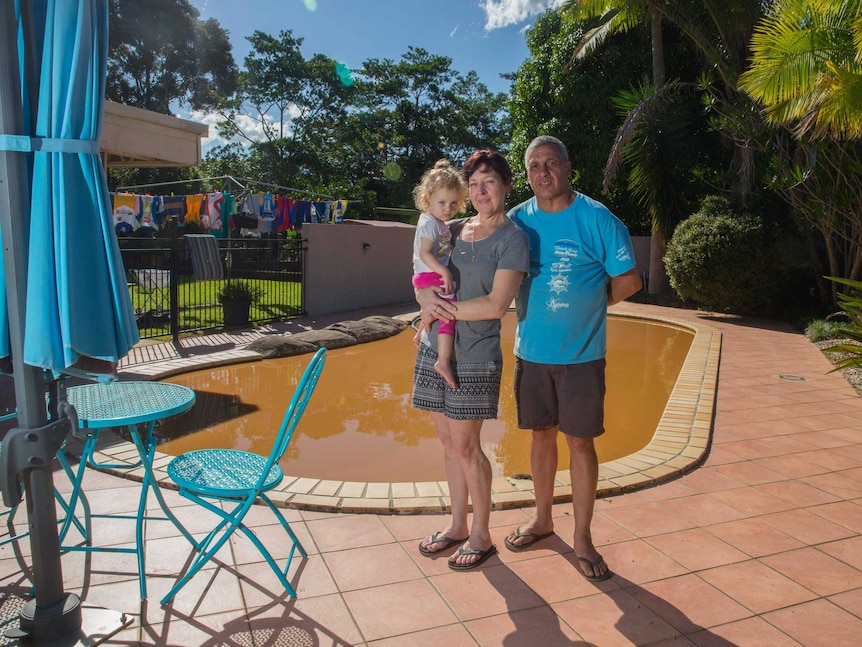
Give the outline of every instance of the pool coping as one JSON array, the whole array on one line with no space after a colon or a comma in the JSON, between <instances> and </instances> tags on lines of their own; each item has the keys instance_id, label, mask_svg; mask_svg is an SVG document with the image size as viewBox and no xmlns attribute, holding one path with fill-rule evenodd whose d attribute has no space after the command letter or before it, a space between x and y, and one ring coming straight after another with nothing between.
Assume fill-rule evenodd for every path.
<instances>
[{"instance_id":1,"label":"pool coping","mask_svg":"<svg viewBox=\"0 0 862 647\"><path fill-rule=\"evenodd\" d=\"M651 441L640 451L599 465L598 497L602 497L640 489L677 478L701 464L708 454L713 424L721 346L721 332L701 323L662 317L613 312L614 317L655 321L695 332L692 343ZM280 486L268 494L275 504L298 509L331 512L394 514L442 513L449 511L447 481L417 482L354 482L286 476ZM136 379L163 379L183 372L264 359L259 353L239 348L136 366L130 371ZM492 480L492 504L494 509L532 506L535 502L532 480L499 477ZM134 464L138 453L130 443L110 441L106 434L100 440L95 459L100 462ZM571 501L571 480L569 469L556 472L554 502ZM176 490L175 484L167 477L166 467L173 457L156 451L153 468L160 486ZM107 472L138 480L144 476L141 468L102 469ZM412 321L413 314L398 316Z\"/></svg>"}]
</instances>

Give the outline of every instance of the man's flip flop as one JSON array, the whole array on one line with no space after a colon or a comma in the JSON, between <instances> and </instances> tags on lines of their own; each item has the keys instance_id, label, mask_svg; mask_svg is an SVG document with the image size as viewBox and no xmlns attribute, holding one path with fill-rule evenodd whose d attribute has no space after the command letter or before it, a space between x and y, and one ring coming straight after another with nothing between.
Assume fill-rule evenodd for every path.
<instances>
[{"instance_id":1,"label":"man's flip flop","mask_svg":"<svg viewBox=\"0 0 862 647\"><path fill-rule=\"evenodd\" d=\"M555 535L553 531L545 533L537 534L529 532L522 532L519 528L515 530L515 537L511 539L508 535L504 541L505 545L510 551L517 552L525 550L529 548L539 541L550 536ZM519 544L513 543L512 539L517 540L525 537L528 540L524 543Z\"/></svg>"},{"instance_id":2,"label":"man's flip flop","mask_svg":"<svg viewBox=\"0 0 862 647\"><path fill-rule=\"evenodd\" d=\"M421 540L418 548L420 553L425 556L432 556L448 549L456 545L465 543L468 538L458 539L454 539L447 536L442 532L437 532L426 539ZM430 550L426 547L431 544L444 543L443 547L436 550Z\"/></svg>"},{"instance_id":3,"label":"man's flip flop","mask_svg":"<svg viewBox=\"0 0 862 647\"><path fill-rule=\"evenodd\" d=\"M577 567L578 571L582 574L583 577L592 582L596 582L608 580L615 574L609 569L603 574L599 575L587 575L581 567L579 562L584 562L589 566L594 574L596 571L596 567L604 561L600 554L594 561L583 557L577 557L578 562Z\"/></svg>"},{"instance_id":4,"label":"man's flip flop","mask_svg":"<svg viewBox=\"0 0 862 647\"><path fill-rule=\"evenodd\" d=\"M478 556L478 559L470 563L464 564L453 563L450 558L448 565L450 569L459 571L472 569L477 567L491 556L497 552L496 546L492 544L487 550L483 551L476 549L465 549L463 546L458 548L457 555L474 556Z\"/></svg>"}]
</instances>

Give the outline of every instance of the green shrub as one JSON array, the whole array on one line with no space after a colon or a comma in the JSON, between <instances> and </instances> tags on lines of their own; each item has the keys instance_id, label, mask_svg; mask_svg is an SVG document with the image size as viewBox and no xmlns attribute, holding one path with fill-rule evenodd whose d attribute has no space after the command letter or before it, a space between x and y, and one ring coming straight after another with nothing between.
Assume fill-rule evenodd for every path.
<instances>
[{"instance_id":1,"label":"green shrub","mask_svg":"<svg viewBox=\"0 0 862 647\"><path fill-rule=\"evenodd\" d=\"M264 290L260 287L252 285L250 282L243 280L227 280L216 293L216 299L221 303L238 301L251 303L259 300L264 295Z\"/></svg>"},{"instance_id":2,"label":"green shrub","mask_svg":"<svg viewBox=\"0 0 862 647\"><path fill-rule=\"evenodd\" d=\"M816 319L811 321L805 326L804 332L811 342L818 342L831 339L838 339L847 337L849 326L846 322L836 321L830 321L822 319Z\"/></svg>"},{"instance_id":3,"label":"green shrub","mask_svg":"<svg viewBox=\"0 0 862 647\"><path fill-rule=\"evenodd\" d=\"M838 295L838 301L844 315L849 319L849 323L844 324L844 337L848 338L850 341L824 349L827 352L839 353L844 357L835 364L835 370L848 369L862 369L862 282L836 277L826 277L831 281L842 284L848 287L847 291Z\"/></svg>"},{"instance_id":4,"label":"green shrub","mask_svg":"<svg viewBox=\"0 0 862 647\"><path fill-rule=\"evenodd\" d=\"M671 285L683 300L692 301L715 310L754 314L770 312L779 290L778 263L781 256L778 231L773 227L766 225L761 218L745 213L734 214L728 201L714 196L705 200L700 210L678 225L667 247L664 259Z\"/></svg>"}]
</instances>

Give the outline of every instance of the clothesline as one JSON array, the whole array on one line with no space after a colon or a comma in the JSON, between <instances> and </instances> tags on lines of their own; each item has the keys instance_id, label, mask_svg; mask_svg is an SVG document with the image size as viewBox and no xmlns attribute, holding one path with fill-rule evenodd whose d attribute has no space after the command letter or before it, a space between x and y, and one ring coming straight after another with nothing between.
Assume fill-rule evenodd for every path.
<instances>
[{"instance_id":1,"label":"clothesline","mask_svg":"<svg viewBox=\"0 0 862 647\"><path fill-rule=\"evenodd\" d=\"M303 223L341 224L350 201L342 199L323 200L301 197L294 198L268 191L251 191L231 175L213 179L231 180L240 190L239 195L234 195L227 190L185 195L165 195L141 194L129 191L113 192L113 221L117 233L127 235L143 228L157 230L170 220L181 226L196 222L217 237L225 237L238 230L244 235L256 236L300 229ZM260 182L254 189L266 187L289 189L278 185ZM159 185L164 186L180 182L166 182ZM153 184L140 186L157 187ZM314 192L313 196L323 196ZM124 189L135 189L131 186Z\"/></svg>"},{"instance_id":2,"label":"clothesline","mask_svg":"<svg viewBox=\"0 0 862 647\"><path fill-rule=\"evenodd\" d=\"M170 181L117 187L115 191L125 191L144 188L152 188L175 185L180 185L192 182L198 182L228 180L233 182L243 191L249 190L243 183L259 186L273 188L292 193L298 193L323 198L329 200L336 200L337 198L329 195L261 181L248 178L238 177L227 175L219 176ZM357 203L362 202L361 200L350 200L350 202Z\"/></svg>"}]
</instances>

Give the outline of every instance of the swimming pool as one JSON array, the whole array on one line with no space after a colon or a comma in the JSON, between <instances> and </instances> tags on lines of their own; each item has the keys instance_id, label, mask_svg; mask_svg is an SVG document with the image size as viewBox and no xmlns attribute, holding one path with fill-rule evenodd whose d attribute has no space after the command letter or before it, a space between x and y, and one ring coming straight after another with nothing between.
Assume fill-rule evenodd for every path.
<instances>
[{"instance_id":1,"label":"swimming pool","mask_svg":"<svg viewBox=\"0 0 862 647\"><path fill-rule=\"evenodd\" d=\"M442 454L428 414L409 407L414 349L410 330L382 341L330 351L323 376L281 466L290 476L348 482L407 482L444 480ZM169 381L194 388L198 399L194 410L166 421L158 430L161 452L174 455L200 447L229 447L267 453L295 383L309 358L301 356L202 370L171 377ZM606 399L606 434L596 442L601 463L620 461L644 448L653 438L694 338L694 330L668 322L612 316L609 320L608 391ZM503 329L505 366L499 418L484 424L482 438L495 477L506 477L529 472L529 432L516 428L514 402L511 391L513 361L511 351L515 324L513 315L507 315ZM559 470L567 469L568 452L561 450Z\"/></svg>"}]
</instances>

